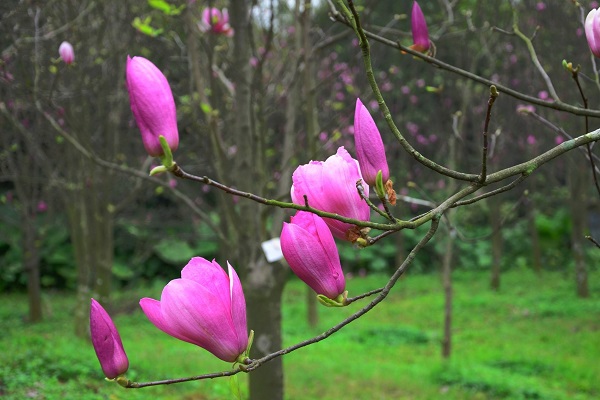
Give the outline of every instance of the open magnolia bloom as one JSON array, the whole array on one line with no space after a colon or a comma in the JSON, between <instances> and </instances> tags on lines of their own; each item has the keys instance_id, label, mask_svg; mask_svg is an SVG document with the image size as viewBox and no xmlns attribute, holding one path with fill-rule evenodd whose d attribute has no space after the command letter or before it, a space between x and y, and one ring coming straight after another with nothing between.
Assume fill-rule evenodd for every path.
<instances>
[{"instance_id":1,"label":"open magnolia bloom","mask_svg":"<svg viewBox=\"0 0 600 400\"><path fill-rule=\"evenodd\" d=\"M123 374L128 370L129 364L128 358L124 350L120 336L112 320L108 314L100 304L92 297L90 311L90 330L92 343L102 369L106 377L110 379L114 379Z\"/></svg>"},{"instance_id":2,"label":"open magnolia bloom","mask_svg":"<svg viewBox=\"0 0 600 400\"><path fill-rule=\"evenodd\" d=\"M309 212L300 211L292 218L290 223L284 223L281 235L281 248L287 262L295 274L318 294L323 295L330 299L337 299L345 291L345 280L340 262L339 254L333 237L329 228L320 216Z\"/></svg>"},{"instance_id":3,"label":"open magnolia bloom","mask_svg":"<svg viewBox=\"0 0 600 400\"><path fill-rule=\"evenodd\" d=\"M306 196L310 206L323 211L334 213L357 220L368 221L370 217L370 207L360 196L356 187L356 182L363 179L357 160L353 159L344 147L340 147L335 155L331 156L325 161L312 161L308 164L300 165L294 172L292 177L293 183L291 190L291 197L294 203L301 205L305 204L304 196ZM352 232L356 230L355 225L328 218L324 218L325 223L329 226L333 235L340 239L352 241L353 237ZM369 185L363 184L365 196L369 196Z\"/></svg>"},{"instance_id":4,"label":"open magnolia bloom","mask_svg":"<svg viewBox=\"0 0 600 400\"><path fill-rule=\"evenodd\" d=\"M201 20L198 24L199 28L202 32L211 32L215 34L220 34L229 37L233 36L234 32L229 23L229 17L227 9L223 9L222 13L218 8L205 8L203 11Z\"/></svg>"},{"instance_id":5,"label":"open magnolia bloom","mask_svg":"<svg viewBox=\"0 0 600 400\"><path fill-rule=\"evenodd\" d=\"M127 58L126 79L131 109L141 133L144 146L149 155L155 157L164 156L164 151L159 140L159 136L164 136L169 149L173 151L177 149L179 142L177 123L176 107L171 89L165 76L153 63L142 57Z\"/></svg>"},{"instance_id":6,"label":"open magnolia bloom","mask_svg":"<svg viewBox=\"0 0 600 400\"><path fill-rule=\"evenodd\" d=\"M246 304L240 280L234 269L228 264L229 277L217 262L195 257L183 268L180 279L173 280L166 285L162 292L160 301L149 298L140 299L140 305L148 318L157 328L178 339L200 346L226 362L242 362L248 346L248 335L246 315Z\"/></svg>"}]
</instances>

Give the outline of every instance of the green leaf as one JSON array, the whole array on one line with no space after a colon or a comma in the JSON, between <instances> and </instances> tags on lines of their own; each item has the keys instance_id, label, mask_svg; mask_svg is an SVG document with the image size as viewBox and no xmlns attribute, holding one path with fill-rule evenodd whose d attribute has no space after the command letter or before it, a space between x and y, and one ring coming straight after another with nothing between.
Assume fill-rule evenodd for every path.
<instances>
[{"instance_id":1,"label":"green leaf","mask_svg":"<svg viewBox=\"0 0 600 400\"><path fill-rule=\"evenodd\" d=\"M196 256L196 249L192 248L187 242L168 238L162 240L157 244L153 248L159 258L168 263L175 265L184 264L188 262L192 257Z\"/></svg>"},{"instance_id":2,"label":"green leaf","mask_svg":"<svg viewBox=\"0 0 600 400\"><path fill-rule=\"evenodd\" d=\"M168 3L162 0L148 0L148 5L153 8L159 10L168 15L170 14L172 6Z\"/></svg>"},{"instance_id":3,"label":"green leaf","mask_svg":"<svg viewBox=\"0 0 600 400\"><path fill-rule=\"evenodd\" d=\"M149 36L154 37L160 35L163 31L163 29L157 29L150 26L151 18L149 17L145 18L143 22L139 17L136 17L132 23L132 26L142 33Z\"/></svg>"}]
</instances>

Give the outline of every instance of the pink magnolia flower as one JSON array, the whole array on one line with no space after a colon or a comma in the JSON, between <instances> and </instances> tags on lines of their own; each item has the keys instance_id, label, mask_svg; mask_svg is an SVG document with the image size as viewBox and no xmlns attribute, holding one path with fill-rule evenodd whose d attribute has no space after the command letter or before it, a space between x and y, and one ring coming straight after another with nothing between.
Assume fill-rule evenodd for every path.
<instances>
[{"instance_id":1,"label":"pink magnolia flower","mask_svg":"<svg viewBox=\"0 0 600 400\"><path fill-rule=\"evenodd\" d=\"M281 247L284 257L295 274L318 294L322 294L331 299L335 299L345 291L345 282L336 245L330 230L324 220L319 216L310 212L298 211L296 215L292 217L290 223L284 223L281 235Z\"/></svg>"},{"instance_id":2,"label":"pink magnolia flower","mask_svg":"<svg viewBox=\"0 0 600 400\"><path fill-rule=\"evenodd\" d=\"M585 31L586 36L589 47L594 56L600 57L600 14L599 9L592 9L588 14L585 21L584 25Z\"/></svg>"},{"instance_id":3,"label":"pink magnolia flower","mask_svg":"<svg viewBox=\"0 0 600 400\"><path fill-rule=\"evenodd\" d=\"M126 354L124 350L120 336L112 320L106 311L96 300L92 298L90 310L90 331L93 346L102 369L107 378L113 379L123 374L128 370L129 362Z\"/></svg>"},{"instance_id":4,"label":"pink magnolia flower","mask_svg":"<svg viewBox=\"0 0 600 400\"><path fill-rule=\"evenodd\" d=\"M62 60L68 65L72 64L74 61L74 51L73 47L69 42L65 41L64 41L60 44L59 49L59 54Z\"/></svg>"},{"instance_id":5,"label":"pink magnolia flower","mask_svg":"<svg viewBox=\"0 0 600 400\"><path fill-rule=\"evenodd\" d=\"M376 178L378 171L382 171L383 184L389 179L389 170L384 147L380 133L371 115L360 99L357 98L355 110L354 123L354 135L356 152L362 175L366 183L372 186L375 185Z\"/></svg>"},{"instance_id":6,"label":"pink magnolia flower","mask_svg":"<svg viewBox=\"0 0 600 400\"><path fill-rule=\"evenodd\" d=\"M229 277L216 261L210 262L202 257L195 257L183 268L180 279L174 279L166 285L162 292L160 301L149 298L140 299L140 305L147 317L157 328L176 338L204 348L222 360L233 363L245 352L248 345L248 337L245 300L240 281L234 270L228 262Z\"/></svg>"},{"instance_id":7,"label":"pink magnolia flower","mask_svg":"<svg viewBox=\"0 0 600 400\"><path fill-rule=\"evenodd\" d=\"M420 52L426 52L430 47L430 43L428 30L425 18L423 13L420 7L416 1L414 1L411 14L411 27L413 39L414 44L410 47L413 49Z\"/></svg>"},{"instance_id":8,"label":"pink magnolia flower","mask_svg":"<svg viewBox=\"0 0 600 400\"><path fill-rule=\"evenodd\" d=\"M357 161L351 157L344 147L340 147L335 155L331 156L325 161L312 161L308 164L300 165L292 175L293 184L291 190L291 196L294 203L302 205L306 204L303 196L307 196L309 205L320 210L335 213L347 217L360 220L369 221L370 209L367 203L361 199L356 187L356 182L363 178ZM348 235L354 225L333 219L325 218L326 223L334 236L344 240L352 240ZM363 185L367 197L370 189L367 184Z\"/></svg>"},{"instance_id":9,"label":"pink magnolia flower","mask_svg":"<svg viewBox=\"0 0 600 400\"><path fill-rule=\"evenodd\" d=\"M141 133L144 146L148 154L155 157L162 156L164 152L159 141L159 135L164 136L171 150L176 150L179 143L176 109L174 99L168 81L161 71L150 61L142 57L136 57L130 58L128 55L126 73L126 78L130 101L131 109Z\"/></svg>"},{"instance_id":10,"label":"pink magnolia flower","mask_svg":"<svg viewBox=\"0 0 600 400\"><path fill-rule=\"evenodd\" d=\"M227 9L223 9L222 13L218 8L204 8L202 15L201 20L198 25L200 30L203 32L207 32L209 31L215 34L222 34L228 37L233 36L234 32L229 23L229 18Z\"/></svg>"}]
</instances>

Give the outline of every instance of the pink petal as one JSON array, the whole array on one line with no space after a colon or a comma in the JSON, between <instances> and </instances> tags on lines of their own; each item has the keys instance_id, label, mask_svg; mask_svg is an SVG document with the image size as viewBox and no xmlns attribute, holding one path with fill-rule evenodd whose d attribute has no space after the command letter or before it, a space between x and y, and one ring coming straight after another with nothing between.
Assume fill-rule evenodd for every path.
<instances>
[{"instance_id":1,"label":"pink petal","mask_svg":"<svg viewBox=\"0 0 600 400\"><path fill-rule=\"evenodd\" d=\"M186 279L177 279L170 282L163 291L161 298L161 307L164 320L169 327L183 336L194 338L194 343L204 348L223 360L233 362L239 356L237 336L230 315L230 309L223 307L218 297L196 282Z\"/></svg>"}]
</instances>

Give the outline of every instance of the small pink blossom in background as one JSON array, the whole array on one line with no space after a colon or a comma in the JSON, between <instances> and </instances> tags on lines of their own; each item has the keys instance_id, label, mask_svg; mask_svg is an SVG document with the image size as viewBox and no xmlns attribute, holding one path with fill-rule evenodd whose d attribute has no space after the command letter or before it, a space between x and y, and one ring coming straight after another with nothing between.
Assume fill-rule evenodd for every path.
<instances>
[{"instance_id":1,"label":"small pink blossom in background","mask_svg":"<svg viewBox=\"0 0 600 400\"><path fill-rule=\"evenodd\" d=\"M549 97L549 93L545 90L541 90L543 91L538 92L538 98L542 100L547 100Z\"/></svg>"},{"instance_id":2,"label":"small pink blossom in background","mask_svg":"<svg viewBox=\"0 0 600 400\"><path fill-rule=\"evenodd\" d=\"M68 42L64 41L60 44L59 49L59 54L61 58L65 64L69 65L73 63L75 59L73 46Z\"/></svg>"},{"instance_id":3,"label":"small pink blossom in background","mask_svg":"<svg viewBox=\"0 0 600 400\"><path fill-rule=\"evenodd\" d=\"M428 143L428 141L426 137L420 134L419 133L416 137L418 143L423 145L427 145Z\"/></svg>"},{"instance_id":4,"label":"small pink blossom in background","mask_svg":"<svg viewBox=\"0 0 600 400\"><path fill-rule=\"evenodd\" d=\"M354 38L352 41L352 45L353 47L357 47L359 46L359 42L357 38Z\"/></svg>"},{"instance_id":5,"label":"small pink blossom in background","mask_svg":"<svg viewBox=\"0 0 600 400\"><path fill-rule=\"evenodd\" d=\"M437 189L441 190L445 188L446 184L447 183L443 180L441 179L437 181Z\"/></svg>"},{"instance_id":6,"label":"small pink blossom in background","mask_svg":"<svg viewBox=\"0 0 600 400\"><path fill-rule=\"evenodd\" d=\"M328 140L328 136L327 132L321 132L319 135L319 140L323 142L327 141Z\"/></svg>"},{"instance_id":7,"label":"small pink blossom in background","mask_svg":"<svg viewBox=\"0 0 600 400\"><path fill-rule=\"evenodd\" d=\"M409 94L411 90L410 89L408 86L405 85L401 87L401 93L405 95Z\"/></svg>"},{"instance_id":8,"label":"small pink blossom in background","mask_svg":"<svg viewBox=\"0 0 600 400\"><path fill-rule=\"evenodd\" d=\"M599 5L598 1L591 1L589 6L591 7L589 8L598 8L599 6Z\"/></svg>"},{"instance_id":9,"label":"small pink blossom in background","mask_svg":"<svg viewBox=\"0 0 600 400\"><path fill-rule=\"evenodd\" d=\"M419 100L417 96L415 95L411 95L409 98L410 103L414 105L416 105L417 104Z\"/></svg>"},{"instance_id":10,"label":"small pink blossom in background","mask_svg":"<svg viewBox=\"0 0 600 400\"><path fill-rule=\"evenodd\" d=\"M539 2L536 4L536 8L538 11L542 11L546 9L546 4L543 2Z\"/></svg>"},{"instance_id":11,"label":"small pink blossom in background","mask_svg":"<svg viewBox=\"0 0 600 400\"><path fill-rule=\"evenodd\" d=\"M410 134L414 136L415 135L419 132L419 126L416 124L410 121L406 123L406 129L408 130Z\"/></svg>"},{"instance_id":12,"label":"small pink blossom in background","mask_svg":"<svg viewBox=\"0 0 600 400\"><path fill-rule=\"evenodd\" d=\"M514 46L510 43L506 43L504 47L507 52L512 52L514 50Z\"/></svg>"},{"instance_id":13,"label":"small pink blossom in background","mask_svg":"<svg viewBox=\"0 0 600 400\"><path fill-rule=\"evenodd\" d=\"M516 64L518 62L518 58L516 54L511 54L509 57L509 62L512 64Z\"/></svg>"},{"instance_id":14,"label":"small pink blossom in background","mask_svg":"<svg viewBox=\"0 0 600 400\"><path fill-rule=\"evenodd\" d=\"M404 187L400 189L399 194L403 196L407 196L409 193L409 189L405 187Z\"/></svg>"},{"instance_id":15,"label":"small pink blossom in background","mask_svg":"<svg viewBox=\"0 0 600 400\"><path fill-rule=\"evenodd\" d=\"M425 80L423 79L418 79L416 82L416 86L420 88L424 87L425 85Z\"/></svg>"},{"instance_id":16,"label":"small pink blossom in background","mask_svg":"<svg viewBox=\"0 0 600 400\"><path fill-rule=\"evenodd\" d=\"M43 213L47 211L48 210L48 206L46 202L42 200L41 199L38 203L36 208L38 213Z\"/></svg>"},{"instance_id":17,"label":"small pink blossom in background","mask_svg":"<svg viewBox=\"0 0 600 400\"><path fill-rule=\"evenodd\" d=\"M399 73L399 68L396 66L391 66L389 69L389 73L393 75L395 75Z\"/></svg>"},{"instance_id":18,"label":"small pink blossom in background","mask_svg":"<svg viewBox=\"0 0 600 400\"><path fill-rule=\"evenodd\" d=\"M181 272L181 278L170 281L163 289L160 301L150 298L140 299L140 306L148 318L156 327L169 335L186 342L194 344L207 350L223 361L234 362L244 353L248 345L248 335L246 313L246 304L240 280L232 266L227 262L228 275L215 260L211 262L201 257L193 257Z\"/></svg>"},{"instance_id":19,"label":"small pink blossom in background","mask_svg":"<svg viewBox=\"0 0 600 400\"><path fill-rule=\"evenodd\" d=\"M203 185L201 191L202 189L203 193L207 193L210 192L211 188L211 186L207 185Z\"/></svg>"},{"instance_id":20,"label":"small pink blossom in background","mask_svg":"<svg viewBox=\"0 0 600 400\"><path fill-rule=\"evenodd\" d=\"M295 32L296 31L295 26L292 25L287 28L287 33L291 35L293 35Z\"/></svg>"},{"instance_id":21,"label":"small pink blossom in background","mask_svg":"<svg viewBox=\"0 0 600 400\"><path fill-rule=\"evenodd\" d=\"M437 135L433 134L431 134L428 136L428 140L432 143L435 143L438 139Z\"/></svg>"},{"instance_id":22,"label":"small pink blossom in background","mask_svg":"<svg viewBox=\"0 0 600 400\"><path fill-rule=\"evenodd\" d=\"M233 156L237 153L238 149L239 148L235 145L233 145L228 148L227 153L229 156Z\"/></svg>"},{"instance_id":23,"label":"small pink blossom in background","mask_svg":"<svg viewBox=\"0 0 600 400\"><path fill-rule=\"evenodd\" d=\"M389 81L385 81L384 83L380 85L380 89L385 92L388 92L392 90L393 88L393 86L391 82Z\"/></svg>"},{"instance_id":24,"label":"small pink blossom in background","mask_svg":"<svg viewBox=\"0 0 600 400\"><path fill-rule=\"evenodd\" d=\"M254 68L258 65L258 58L254 57L251 57L249 61L250 65Z\"/></svg>"},{"instance_id":25,"label":"small pink blossom in background","mask_svg":"<svg viewBox=\"0 0 600 400\"><path fill-rule=\"evenodd\" d=\"M579 26L576 30L576 34L579 38L580 37L584 34L584 30L580 27Z\"/></svg>"},{"instance_id":26,"label":"small pink blossom in background","mask_svg":"<svg viewBox=\"0 0 600 400\"><path fill-rule=\"evenodd\" d=\"M379 105L377 101L375 100L371 100L369 103L369 107L374 110L379 110Z\"/></svg>"},{"instance_id":27,"label":"small pink blossom in background","mask_svg":"<svg viewBox=\"0 0 600 400\"><path fill-rule=\"evenodd\" d=\"M211 32L215 34L221 34L225 36L229 37L233 36L234 32L229 23L229 17L227 9L220 10L214 7L212 8L204 8L202 15L201 20L198 24L199 29L203 32Z\"/></svg>"},{"instance_id":28,"label":"small pink blossom in background","mask_svg":"<svg viewBox=\"0 0 600 400\"><path fill-rule=\"evenodd\" d=\"M178 184L178 183L176 179L173 179L169 180L169 187L171 188L175 188Z\"/></svg>"},{"instance_id":29,"label":"small pink blossom in background","mask_svg":"<svg viewBox=\"0 0 600 400\"><path fill-rule=\"evenodd\" d=\"M556 136L555 138L555 142L558 146L559 145L565 141L565 139L561 136Z\"/></svg>"},{"instance_id":30,"label":"small pink blossom in background","mask_svg":"<svg viewBox=\"0 0 600 400\"><path fill-rule=\"evenodd\" d=\"M335 96L336 100L340 101L344 100L345 96L346 95L342 92L336 92Z\"/></svg>"},{"instance_id":31,"label":"small pink blossom in background","mask_svg":"<svg viewBox=\"0 0 600 400\"><path fill-rule=\"evenodd\" d=\"M526 140L529 145L534 145L536 142L536 138L532 135L528 135Z\"/></svg>"}]
</instances>

